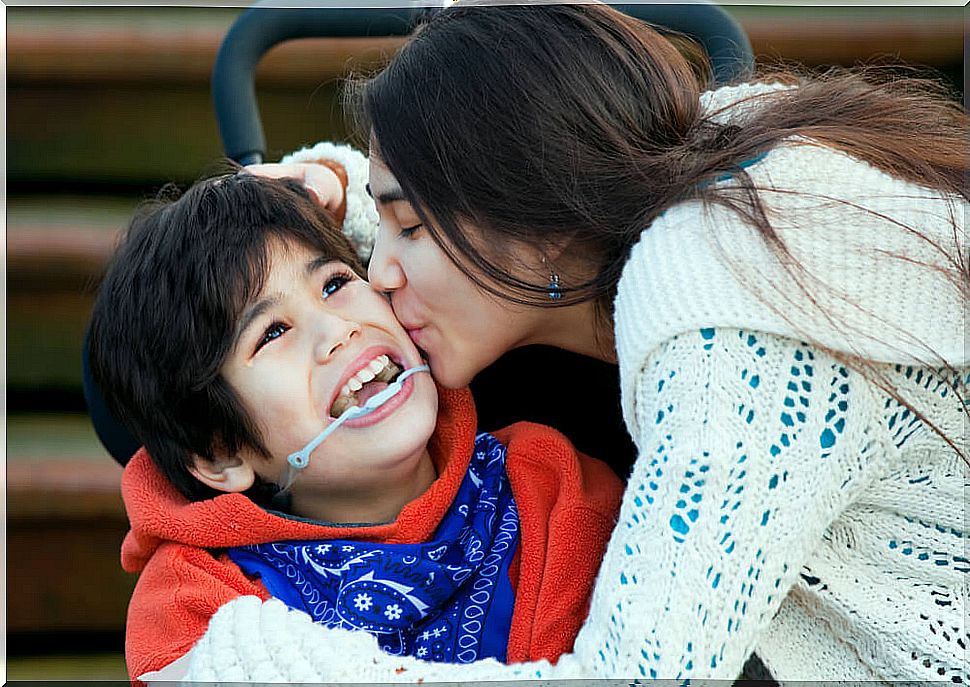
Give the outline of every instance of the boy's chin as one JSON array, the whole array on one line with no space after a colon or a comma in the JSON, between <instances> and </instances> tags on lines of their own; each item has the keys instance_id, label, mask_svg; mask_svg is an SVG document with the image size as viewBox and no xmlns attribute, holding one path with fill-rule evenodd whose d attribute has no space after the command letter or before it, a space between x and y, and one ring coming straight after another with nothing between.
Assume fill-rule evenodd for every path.
<instances>
[{"instance_id":1,"label":"boy's chin","mask_svg":"<svg viewBox=\"0 0 970 687\"><path fill-rule=\"evenodd\" d=\"M388 434L382 438L390 445L396 445L400 447L398 454L404 454L410 452L417 453L426 449L436 428L437 420L437 403L423 409L418 413L411 413L407 422L392 428L388 427Z\"/></svg>"},{"instance_id":2,"label":"boy's chin","mask_svg":"<svg viewBox=\"0 0 970 687\"><path fill-rule=\"evenodd\" d=\"M418 417L413 418L413 422L408 423L407 427L400 431L399 438L403 449L409 449L415 453L425 452L436 428L437 420L437 404L433 404L430 408L425 409Z\"/></svg>"}]
</instances>

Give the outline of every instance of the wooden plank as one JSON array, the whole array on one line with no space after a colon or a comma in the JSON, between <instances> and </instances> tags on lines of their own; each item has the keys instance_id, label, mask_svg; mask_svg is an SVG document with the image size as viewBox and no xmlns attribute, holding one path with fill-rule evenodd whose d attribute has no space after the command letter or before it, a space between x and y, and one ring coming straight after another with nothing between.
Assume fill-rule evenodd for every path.
<instances>
[{"instance_id":1,"label":"wooden plank","mask_svg":"<svg viewBox=\"0 0 970 687\"><path fill-rule=\"evenodd\" d=\"M87 471L85 465L111 464L113 468L110 472L120 472L120 468L114 465L99 442L87 414L79 412L31 412L27 413L9 413L6 419L6 430L7 466L12 467L19 463L44 463L50 460L68 460L80 463L78 470ZM110 477L113 485L117 480L117 474Z\"/></svg>"},{"instance_id":2,"label":"wooden plank","mask_svg":"<svg viewBox=\"0 0 970 687\"><path fill-rule=\"evenodd\" d=\"M66 28L49 31L39 36L11 34L8 40L8 78L10 82L127 82L149 80L171 84L208 82L224 31L198 31L189 33L129 31L81 34ZM360 39L348 38L294 40L274 48L267 53L257 68L256 79L261 86L314 85L356 71L372 70L387 60L404 42L401 38Z\"/></svg>"},{"instance_id":3,"label":"wooden plank","mask_svg":"<svg viewBox=\"0 0 970 687\"><path fill-rule=\"evenodd\" d=\"M112 653L80 654L76 653L39 656L15 656L7 655L6 666L6 676L8 681L55 681L64 682L87 681L110 681L127 682L128 678L124 655L120 651Z\"/></svg>"},{"instance_id":4,"label":"wooden plank","mask_svg":"<svg viewBox=\"0 0 970 687\"><path fill-rule=\"evenodd\" d=\"M6 541L7 567L7 588L11 591L6 600L6 628L8 633L65 630L120 630L124 628L126 610L136 578L121 569L119 561L120 545L128 526L124 521L102 517L86 518L65 518L32 522L8 520Z\"/></svg>"},{"instance_id":5,"label":"wooden plank","mask_svg":"<svg viewBox=\"0 0 970 687\"><path fill-rule=\"evenodd\" d=\"M85 415L31 415L8 416L7 430L6 497L7 588L16 592L7 596L6 616L8 633L72 630L122 631L128 602L136 579L122 570L119 561L121 541L129 528L120 493L121 468L102 449Z\"/></svg>"},{"instance_id":6,"label":"wooden plank","mask_svg":"<svg viewBox=\"0 0 970 687\"><path fill-rule=\"evenodd\" d=\"M139 199L62 195L14 196L7 197L7 234L6 251L9 289L12 293L62 290L69 289L90 291L102 273L106 261L114 251L121 234L127 225Z\"/></svg>"},{"instance_id":7,"label":"wooden plank","mask_svg":"<svg viewBox=\"0 0 970 687\"><path fill-rule=\"evenodd\" d=\"M17 386L33 388L56 387L62 388L70 386L81 389L81 346L93 299L90 294L66 292L38 293L11 293L7 296L7 388Z\"/></svg>"},{"instance_id":8,"label":"wooden plank","mask_svg":"<svg viewBox=\"0 0 970 687\"><path fill-rule=\"evenodd\" d=\"M103 184L138 184L155 191L168 180L189 184L223 156L207 86L144 85L140 87L107 83L58 85L43 83L7 88L7 173L11 180L50 184L48 191L65 180ZM261 90L258 95L270 159L278 159L284 153L325 138L344 139L347 134L336 92L336 83L300 90ZM70 118L63 115L65 108L71 111Z\"/></svg>"},{"instance_id":9,"label":"wooden plank","mask_svg":"<svg viewBox=\"0 0 970 687\"><path fill-rule=\"evenodd\" d=\"M59 288L77 287L82 288L92 287L103 272L107 260L112 255L117 244L118 236L116 232L102 230L57 228L44 228L37 230L27 230L9 231L7 235L7 266L9 277L8 286L14 291L50 291L55 285Z\"/></svg>"},{"instance_id":10,"label":"wooden plank","mask_svg":"<svg viewBox=\"0 0 970 687\"><path fill-rule=\"evenodd\" d=\"M163 12L156 8L129 8L127 13L68 10L26 12L24 7L8 13L7 76L11 85L20 81L164 81L172 83L208 82L216 51L238 10L211 11L187 8ZM960 61L963 48L962 7L893 8L889 7L762 7L726 6L727 11L737 17L749 35L756 53L815 64L828 63L850 64L874 54L894 54L907 61L936 66ZM258 66L257 81L265 86L318 84L355 70L368 71L381 63L402 44L402 38L298 39L272 49Z\"/></svg>"},{"instance_id":11,"label":"wooden plank","mask_svg":"<svg viewBox=\"0 0 970 687\"><path fill-rule=\"evenodd\" d=\"M126 224L135 200L45 196L28 198L13 196L8 198L6 243L7 293L6 305L7 383L9 388L35 390L54 387L59 389L80 388L81 342L93 302L93 297L108 258L112 254L122 227Z\"/></svg>"},{"instance_id":12,"label":"wooden plank","mask_svg":"<svg viewBox=\"0 0 970 687\"><path fill-rule=\"evenodd\" d=\"M56 183L66 179L96 183L160 184L168 179L189 182L221 154L209 93L209 75L217 47L237 11L206 13L196 9L130 8L108 12L16 8L8 18L7 70L8 84L8 176L16 182ZM963 60L962 8L862 8L840 7L792 8L728 6L749 33L756 53L765 59L781 58L815 64L852 64L875 55L953 69ZM257 89L271 160L296 147L325 138L345 139L349 133L338 99L340 80L351 69L368 69L395 51L401 39L307 39L288 42L270 51L258 68Z\"/></svg>"},{"instance_id":13,"label":"wooden plank","mask_svg":"<svg viewBox=\"0 0 970 687\"><path fill-rule=\"evenodd\" d=\"M126 521L120 490L122 470L101 445L87 416L83 414L65 414L32 413L10 415L7 419L7 449L6 476L8 524L30 522L87 519L103 519L123 525Z\"/></svg>"},{"instance_id":14,"label":"wooden plank","mask_svg":"<svg viewBox=\"0 0 970 687\"><path fill-rule=\"evenodd\" d=\"M81 460L58 457L29 462L10 461L7 466L7 516L9 527L16 523L70 521L81 519L101 519L123 525L127 522L120 490L122 468L106 453L97 461Z\"/></svg>"},{"instance_id":15,"label":"wooden plank","mask_svg":"<svg viewBox=\"0 0 970 687\"><path fill-rule=\"evenodd\" d=\"M240 11L236 9L131 7L123 11L94 8L77 9L55 8L17 8L8 13L7 58L7 78L11 84L20 81L85 82L95 81L112 82L150 81L173 83L208 83L217 50L232 22ZM346 74L351 70L369 70L386 60L403 42L402 38L359 38L300 39L287 42L269 51L257 67L257 82L263 85L314 84Z\"/></svg>"},{"instance_id":16,"label":"wooden plank","mask_svg":"<svg viewBox=\"0 0 970 687\"><path fill-rule=\"evenodd\" d=\"M838 22L821 18L795 22L783 22L775 20L753 19L746 22L754 52L762 61L777 59L797 60L809 65L834 64L850 65L875 58L884 58L918 65L945 66L960 61L963 49L963 27L959 17L937 17L930 7L927 17L917 20L851 21Z\"/></svg>"}]
</instances>

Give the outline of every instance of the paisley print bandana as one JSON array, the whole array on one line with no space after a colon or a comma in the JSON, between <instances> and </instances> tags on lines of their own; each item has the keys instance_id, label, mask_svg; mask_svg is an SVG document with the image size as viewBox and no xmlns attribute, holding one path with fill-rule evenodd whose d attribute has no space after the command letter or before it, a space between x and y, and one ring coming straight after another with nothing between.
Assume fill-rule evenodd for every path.
<instances>
[{"instance_id":1,"label":"paisley print bandana","mask_svg":"<svg viewBox=\"0 0 970 687\"><path fill-rule=\"evenodd\" d=\"M506 448L489 433L476 436L474 454L456 497L430 541L419 544L362 543L350 540L302 541L271 543L228 549L229 556L249 575L259 575L270 594L327 626L368 631L377 637L383 650L396 655L409 655L429 661L465 663L489 657L505 661L515 595L509 579L509 566L519 542L519 519L505 467Z\"/></svg>"}]
</instances>

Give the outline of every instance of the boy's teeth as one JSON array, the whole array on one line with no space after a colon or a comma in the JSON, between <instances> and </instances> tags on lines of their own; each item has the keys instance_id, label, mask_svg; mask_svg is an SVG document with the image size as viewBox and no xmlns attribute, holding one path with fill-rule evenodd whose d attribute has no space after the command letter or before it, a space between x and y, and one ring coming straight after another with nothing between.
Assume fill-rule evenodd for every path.
<instances>
[{"instance_id":1,"label":"boy's teeth","mask_svg":"<svg viewBox=\"0 0 970 687\"><path fill-rule=\"evenodd\" d=\"M351 395L341 394L334 403L331 409L331 415L334 417L338 417L344 413L349 408L355 404L356 399Z\"/></svg>"},{"instance_id":2,"label":"boy's teeth","mask_svg":"<svg viewBox=\"0 0 970 687\"><path fill-rule=\"evenodd\" d=\"M389 361L388 362L385 367L375 376L375 380L382 382L390 383L397 375L401 373L401 368L394 363Z\"/></svg>"},{"instance_id":3,"label":"boy's teeth","mask_svg":"<svg viewBox=\"0 0 970 687\"><path fill-rule=\"evenodd\" d=\"M390 360L389 356L381 355L374 359L355 374L348 381L341 389L337 398L331 408L332 417L338 417L349 408L357 403L355 395L366 383L375 380L381 382L389 383L401 372L401 368Z\"/></svg>"}]
</instances>

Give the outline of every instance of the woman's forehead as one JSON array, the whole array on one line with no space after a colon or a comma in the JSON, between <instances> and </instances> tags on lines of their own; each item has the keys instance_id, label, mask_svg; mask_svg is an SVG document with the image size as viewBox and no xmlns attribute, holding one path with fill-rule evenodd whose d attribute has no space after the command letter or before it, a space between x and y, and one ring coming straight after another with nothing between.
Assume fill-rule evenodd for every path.
<instances>
[{"instance_id":1,"label":"woman's forehead","mask_svg":"<svg viewBox=\"0 0 970 687\"><path fill-rule=\"evenodd\" d=\"M376 203L386 204L406 199L399 182L383 161L373 156L370 161L370 172L367 190Z\"/></svg>"}]
</instances>

